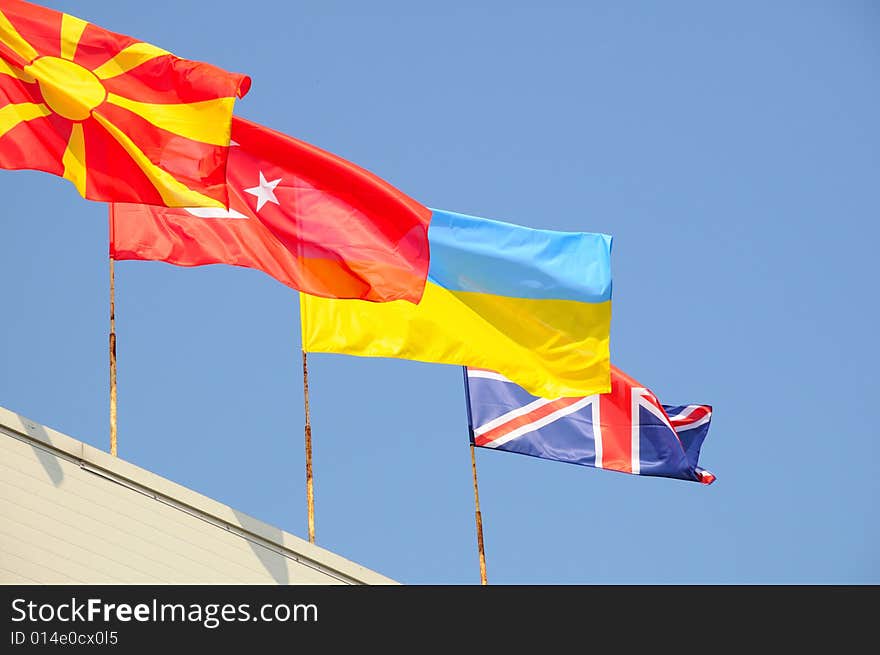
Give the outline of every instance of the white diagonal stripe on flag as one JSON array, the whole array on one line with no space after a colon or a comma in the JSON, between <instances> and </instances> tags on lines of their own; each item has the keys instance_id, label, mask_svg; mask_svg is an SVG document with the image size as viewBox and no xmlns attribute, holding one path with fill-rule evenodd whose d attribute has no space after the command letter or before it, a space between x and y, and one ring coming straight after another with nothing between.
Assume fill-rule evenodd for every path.
<instances>
[{"instance_id":1,"label":"white diagonal stripe on flag","mask_svg":"<svg viewBox=\"0 0 880 655\"><path fill-rule=\"evenodd\" d=\"M524 406L508 412L474 429L474 435L479 436L525 414L527 414L547 404L553 402L553 400L540 398Z\"/></svg>"},{"instance_id":2,"label":"white diagonal stripe on flag","mask_svg":"<svg viewBox=\"0 0 880 655\"><path fill-rule=\"evenodd\" d=\"M670 421L674 422L683 420L689 416L694 412L699 409L705 407L701 405L688 405L679 412L678 414L669 416Z\"/></svg>"},{"instance_id":3,"label":"white diagonal stripe on flag","mask_svg":"<svg viewBox=\"0 0 880 655\"><path fill-rule=\"evenodd\" d=\"M669 417L672 425L676 431L686 430L695 428L705 424L711 420L712 412L710 406L700 405L688 405L677 414Z\"/></svg>"},{"instance_id":4,"label":"white diagonal stripe on flag","mask_svg":"<svg viewBox=\"0 0 880 655\"><path fill-rule=\"evenodd\" d=\"M685 430L689 430L700 426L710 421L711 419L711 413L707 413L706 415L699 419L695 421L689 423L683 424L679 424L673 423L676 432L680 432Z\"/></svg>"},{"instance_id":5,"label":"white diagonal stripe on flag","mask_svg":"<svg viewBox=\"0 0 880 655\"><path fill-rule=\"evenodd\" d=\"M511 382L509 379L498 373L491 371L479 369L475 369L467 368L467 374L468 378L481 378L501 381L504 382Z\"/></svg>"},{"instance_id":6,"label":"white diagonal stripe on flag","mask_svg":"<svg viewBox=\"0 0 880 655\"><path fill-rule=\"evenodd\" d=\"M674 430L673 425L671 423L662 407L652 402L650 397L643 395L640 398L642 399L641 406L658 418L663 424L671 430Z\"/></svg>"},{"instance_id":7,"label":"white diagonal stripe on flag","mask_svg":"<svg viewBox=\"0 0 880 655\"><path fill-rule=\"evenodd\" d=\"M563 417L573 413L586 406L594 400L595 396L590 396L580 399L571 405L562 408L542 418L530 423L524 425L490 442L483 445L486 447L494 448L504 444L511 440L528 433L539 429Z\"/></svg>"}]
</instances>

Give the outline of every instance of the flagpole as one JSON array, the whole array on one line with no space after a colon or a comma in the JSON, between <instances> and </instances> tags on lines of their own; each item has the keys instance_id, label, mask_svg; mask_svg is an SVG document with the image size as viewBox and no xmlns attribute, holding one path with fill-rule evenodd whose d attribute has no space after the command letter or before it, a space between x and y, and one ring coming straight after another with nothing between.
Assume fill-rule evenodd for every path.
<instances>
[{"instance_id":1,"label":"flagpole","mask_svg":"<svg viewBox=\"0 0 880 655\"><path fill-rule=\"evenodd\" d=\"M109 347L110 381L109 417L110 421L110 454L117 457L117 372L116 349L115 312L115 262L111 254L109 258L109 294L110 298L109 311L110 317Z\"/></svg>"},{"instance_id":2,"label":"flagpole","mask_svg":"<svg viewBox=\"0 0 880 655\"><path fill-rule=\"evenodd\" d=\"M487 579L486 564L483 535L482 522L482 518L480 508L476 466L475 455L475 446L471 442L470 449L472 468L475 505L475 513L480 569L481 585L488 585Z\"/></svg>"},{"instance_id":3,"label":"flagpole","mask_svg":"<svg viewBox=\"0 0 880 655\"><path fill-rule=\"evenodd\" d=\"M305 428L304 427L305 439L306 477L307 503L308 515L308 535L310 543L315 543L314 498L312 463L312 439L310 419L307 354L303 349L302 353L303 375L304 394Z\"/></svg>"}]
</instances>

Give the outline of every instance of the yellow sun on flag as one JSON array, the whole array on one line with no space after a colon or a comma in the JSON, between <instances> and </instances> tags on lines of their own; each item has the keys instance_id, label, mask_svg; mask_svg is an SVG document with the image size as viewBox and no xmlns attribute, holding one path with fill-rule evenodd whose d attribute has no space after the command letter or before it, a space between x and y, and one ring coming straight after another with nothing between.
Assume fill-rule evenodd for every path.
<instances>
[{"instance_id":1,"label":"yellow sun on flag","mask_svg":"<svg viewBox=\"0 0 880 655\"><path fill-rule=\"evenodd\" d=\"M162 49L104 29L72 16L27 3L4 0L0 5L0 166L7 168L33 168L60 175L72 182L82 196L96 200L138 202L180 207L226 206L225 165L234 100L247 92L250 82L246 76L227 72L205 63L183 60Z\"/></svg>"}]
</instances>

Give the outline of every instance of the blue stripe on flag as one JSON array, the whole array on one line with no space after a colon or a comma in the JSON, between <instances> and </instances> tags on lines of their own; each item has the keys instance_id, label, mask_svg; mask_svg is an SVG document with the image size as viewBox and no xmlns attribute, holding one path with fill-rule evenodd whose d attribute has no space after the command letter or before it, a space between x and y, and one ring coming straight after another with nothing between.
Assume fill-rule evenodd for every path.
<instances>
[{"instance_id":1,"label":"blue stripe on flag","mask_svg":"<svg viewBox=\"0 0 880 655\"><path fill-rule=\"evenodd\" d=\"M611 277L610 256L612 237L606 234L542 230L435 209L429 227L430 265L428 277L433 282L452 291L466 291L518 298L568 300L595 303L607 301L611 298Z\"/></svg>"}]
</instances>

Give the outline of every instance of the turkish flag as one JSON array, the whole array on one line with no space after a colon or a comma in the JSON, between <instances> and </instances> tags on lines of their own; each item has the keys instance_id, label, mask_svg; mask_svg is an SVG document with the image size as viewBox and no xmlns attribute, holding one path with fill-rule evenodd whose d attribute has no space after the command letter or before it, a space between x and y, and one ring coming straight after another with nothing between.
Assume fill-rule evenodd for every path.
<instances>
[{"instance_id":1,"label":"turkish flag","mask_svg":"<svg viewBox=\"0 0 880 655\"><path fill-rule=\"evenodd\" d=\"M377 176L341 158L306 143L244 119L233 117L227 172L229 209L201 208L174 208L114 202L110 207L110 255L117 260L159 260L182 266L222 263L261 270L289 287L317 296L382 302L402 299L418 304L423 292L429 264L428 229L431 211Z\"/></svg>"}]
</instances>

